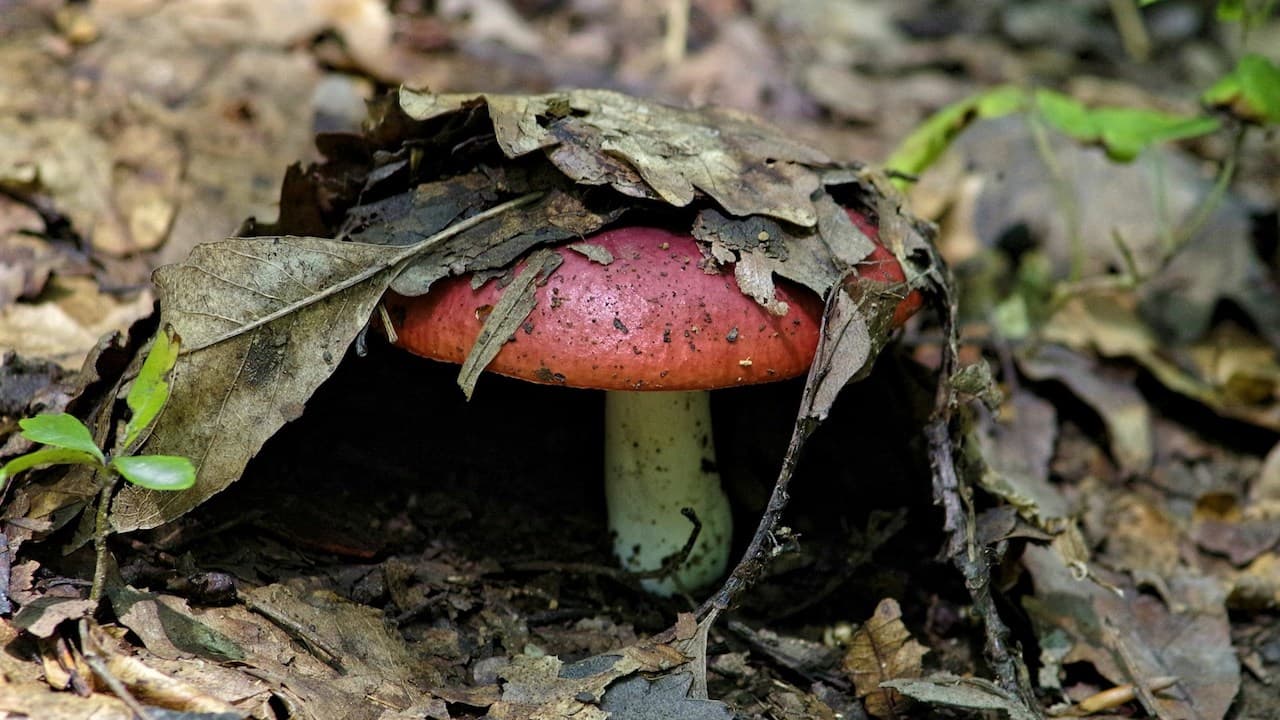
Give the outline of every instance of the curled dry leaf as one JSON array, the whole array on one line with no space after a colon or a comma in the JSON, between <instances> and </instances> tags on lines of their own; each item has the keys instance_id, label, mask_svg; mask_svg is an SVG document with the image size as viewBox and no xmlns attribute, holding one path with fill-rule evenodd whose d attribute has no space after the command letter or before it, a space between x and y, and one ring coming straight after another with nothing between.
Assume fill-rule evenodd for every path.
<instances>
[{"instance_id":1,"label":"curled dry leaf","mask_svg":"<svg viewBox=\"0 0 1280 720\"><path fill-rule=\"evenodd\" d=\"M901 610L895 599L887 598L880 601L873 615L854 635L850 642L842 664L844 670L853 680L858 697L863 698L868 713L879 718L895 716L902 709L904 700L895 689L880 687L887 680L920 678L923 673L922 660L928 649L913 638L901 619Z\"/></svg>"}]
</instances>

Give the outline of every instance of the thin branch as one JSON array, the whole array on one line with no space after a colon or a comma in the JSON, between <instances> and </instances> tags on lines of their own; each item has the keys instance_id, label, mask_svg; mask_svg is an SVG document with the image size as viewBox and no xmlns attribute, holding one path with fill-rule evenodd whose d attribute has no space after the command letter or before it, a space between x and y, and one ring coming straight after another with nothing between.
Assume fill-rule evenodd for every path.
<instances>
[{"instance_id":1,"label":"thin branch","mask_svg":"<svg viewBox=\"0 0 1280 720\"><path fill-rule=\"evenodd\" d=\"M1031 688L1028 673L1017 649L1009 646L1009 629L1000 616L991 591L990 569L986 556L976 540L970 490L956 471L954 447L951 434L951 420L957 400L951 381L957 366L957 310L954 299L945 299L944 330L948 339L943 352L933 414L925 429L933 475L934 500L944 509L944 527L948 534L947 552L964 579L976 612L983 622L985 638L984 656L991 665L1001 688L1021 700L1029 712L1038 713L1039 705Z\"/></svg>"}]
</instances>

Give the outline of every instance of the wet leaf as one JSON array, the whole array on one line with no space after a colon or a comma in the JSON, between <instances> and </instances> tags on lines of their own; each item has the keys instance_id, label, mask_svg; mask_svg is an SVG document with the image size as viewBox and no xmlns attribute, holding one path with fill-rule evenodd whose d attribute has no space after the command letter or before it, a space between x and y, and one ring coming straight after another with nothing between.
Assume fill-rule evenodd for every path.
<instances>
[{"instance_id":1,"label":"wet leaf","mask_svg":"<svg viewBox=\"0 0 1280 720\"><path fill-rule=\"evenodd\" d=\"M855 633L847 649L842 666L854 683L858 696L864 699L868 713L875 717L894 717L902 708L902 700L894 690L881 686L885 681L902 678L919 678L923 673L922 660L928 649L915 640L901 620L901 609L895 600L887 598L880 601L873 616Z\"/></svg>"}]
</instances>

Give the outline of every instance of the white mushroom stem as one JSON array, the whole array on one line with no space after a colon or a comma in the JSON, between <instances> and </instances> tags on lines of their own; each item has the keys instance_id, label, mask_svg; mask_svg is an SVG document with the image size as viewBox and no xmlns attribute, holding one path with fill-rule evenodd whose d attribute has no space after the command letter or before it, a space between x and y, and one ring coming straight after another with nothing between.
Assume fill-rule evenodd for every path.
<instances>
[{"instance_id":1,"label":"white mushroom stem","mask_svg":"<svg viewBox=\"0 0 1280 720\"><path fill-rule=\"evenodd\" d=\"M679 591L691 592L709 585L723 575L727 566L732 535L732 518L728 499L721 486L713 445L709 393L705 391L679 392L633 392L615 391L606 393L605 434L605 482L609 524L614 540L614 549L624 568L635 572L659 569L664 559L681 551L694 527L680 510L692 508L702 525L698 540L684 563L666 578L641 581L648 591L665 597Z\"/></svg>"}]
</instances>

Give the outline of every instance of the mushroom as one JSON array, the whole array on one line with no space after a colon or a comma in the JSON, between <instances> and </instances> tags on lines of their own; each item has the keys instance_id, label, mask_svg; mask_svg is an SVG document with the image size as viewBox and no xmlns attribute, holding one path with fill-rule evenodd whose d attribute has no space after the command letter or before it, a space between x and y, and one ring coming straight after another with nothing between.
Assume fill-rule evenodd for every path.
<instances>
[{"instance_id":1,"label":"mushroom","mask_svg":"<svg viewBox=\"0 0 1280 720\"><path fill-rule=\"evenodd\" d=\"M684 562L663 577L641 581L648 591L663 596L708 586L725 572L732 540L731 507L720 483L712 437L709 390L781 380L805 374L813 359L821 327L823 301L809 290L779 279L775 296L790 308L784 316L774 315L740 290L732 272L705 272L701 249L691 236L653 227L633 226L606 230L588 237L583 243L606 250L613 260L600 263L576 252L563 251L563 262L536 291L536 305L524 323L485 369L531 382L605 390L605 482L608 519L616 555L628 571L654 571L685 546L693 527L681 510L689 507L701 524L700 535ZM391 295L387 300L399 346L427 358L460 364L470 351L487 314L503 292L493 281L473 290L467 276L438 281L426 295L410 298ZM878 243L859 275L893 284L905 279L896 258ZM914 292L896 309L894 323L899 324L918 308L922 299ZM876 229L852 210L850 215L874 241Z\"/></svg>"}]
</instances>

